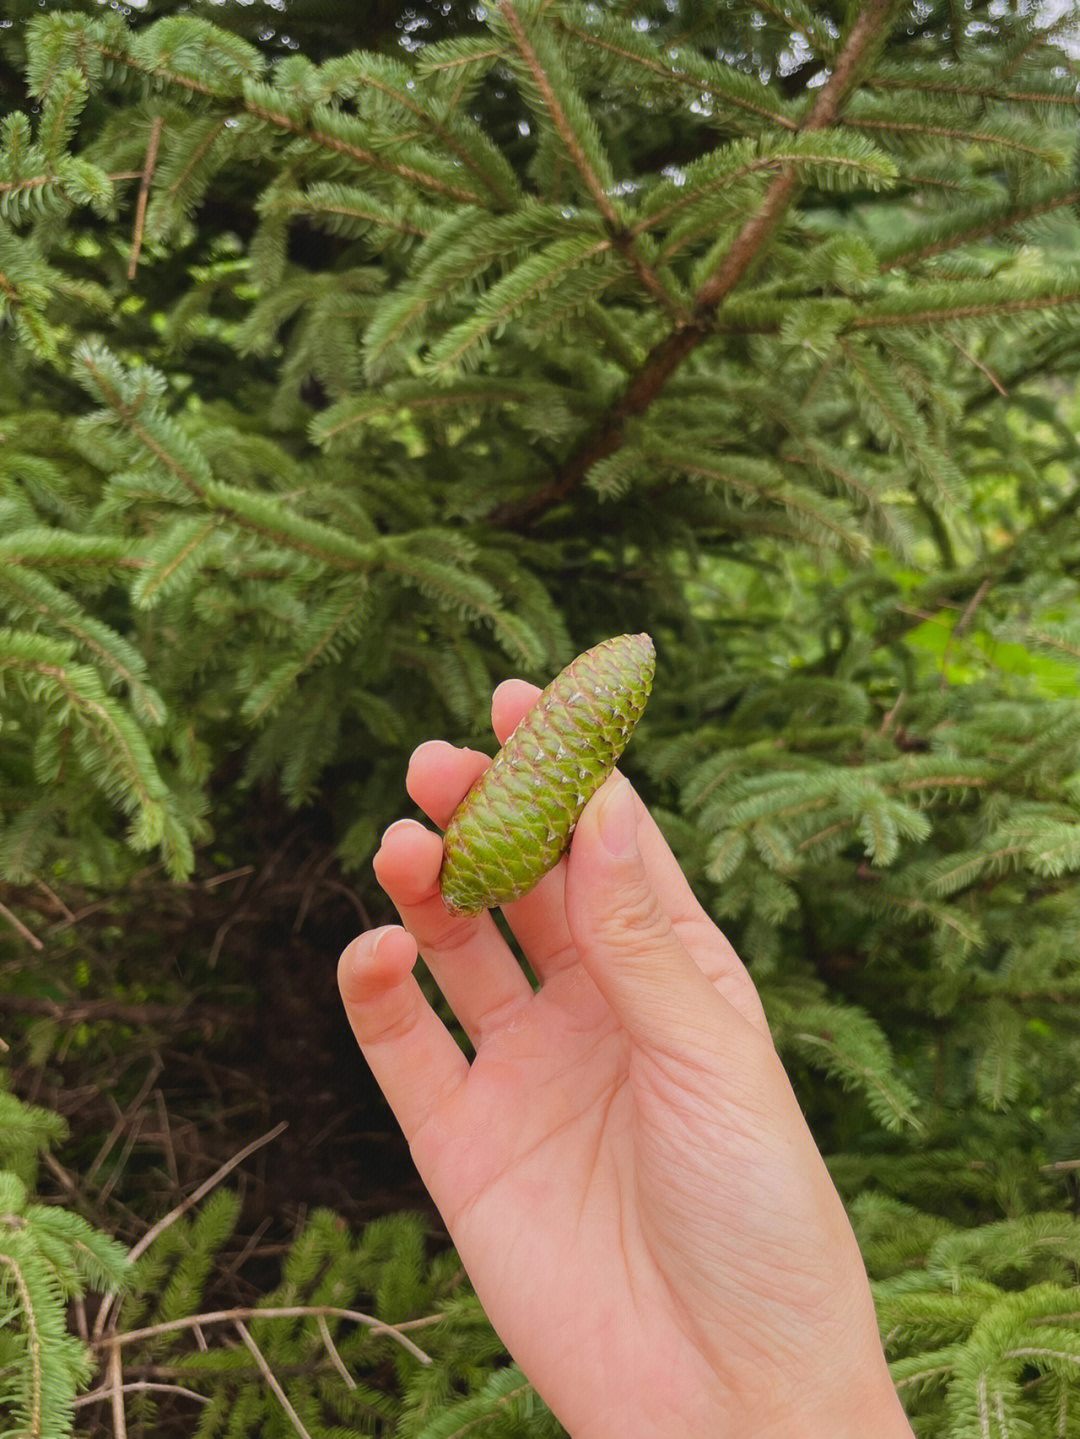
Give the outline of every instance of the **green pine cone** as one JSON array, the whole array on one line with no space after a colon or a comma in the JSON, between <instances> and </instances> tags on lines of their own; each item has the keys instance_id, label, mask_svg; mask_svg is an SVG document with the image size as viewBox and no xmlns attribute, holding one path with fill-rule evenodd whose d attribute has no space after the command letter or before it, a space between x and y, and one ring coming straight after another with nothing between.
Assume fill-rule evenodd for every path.
<instances>
[{"instance_id":1,"label":"green pine cone","mask_svg":"<svg viewBox=\"0 0 1080 1439\"><path fill-rule=\"evenodd\" d=\"M533 888L566 851L585 803L613 770L648 700L655 669L655 649L649 634L624 635L602 642L578 656L547 686L454 813L445 832L440 884L444 905L454 914L473 915L523 896Z\"/></svg>"}]
</instances>

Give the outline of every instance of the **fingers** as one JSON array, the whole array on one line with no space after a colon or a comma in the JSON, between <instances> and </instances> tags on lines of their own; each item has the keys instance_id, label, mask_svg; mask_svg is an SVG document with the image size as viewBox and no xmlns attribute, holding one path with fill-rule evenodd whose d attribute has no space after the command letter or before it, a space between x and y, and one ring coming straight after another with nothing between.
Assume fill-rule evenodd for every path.
<instances>
[{"instance_id":1,"label":"fingers","mask_svg":"<svg viewBox=\"0 0 1080 1439\"><path fill-rule=\"evenodd\" d=\"M441 836L412 821L399 821L388 829L372 864L377 878L391 900L445 998L475 1047L485 1034L532 996L531 986L488 911L473 917L454 916L444 906L438 881L443 849ZM453 807L486 765L486 757L472 751L454 751L444 759L447 772L455 777L446 781L446 792L437 808L441 818L447 802ZM450 784L457 798L449 800Z\"/></svg>"},{"instance_id":2,"label":"fingers","mask_svg":"<svg viewBox=\"0 0 1080 1439\"><path fill-rule=\"evenodd\" d=\"M338 963L338 984L348 1019L363 1054L409 1142L434 1112L465 1081L470 1066L455 1041L428 1003L412 972L417 955L416 946L410 935L393 925L367 931L347 946Z\"/></svg>"},{"instance_id":3,"label":"fingers","mask_svg":"<svg viewBox=\"0 0 1080 1439\"><path fill-rule=\"evenodd\" d=\"M638 803L629 784L620 776L611 776L587 804L576 827L567 868L565 895L567 920L583 965L619 1020L642 1049L692 1060L695 1052L716 1055L718 1031L725 1040L719 1047L729 1063L740 1065L748 1042L762 1033L722 996L682 941L653 884L640 849Z\"/></svg>"},{"instance_id":4,"label":"fingers","mask_svg":"<svg viewBox=\"0 0 1080 1439\"><path fill-rule=\"evenodd\" d=\"M409 820L390 826L374 863L376 875L417 944L435 980L475 1046L532 992L517 962L488 912L474 917L453 916L445 909L437 883L442 854L442 838ZM731 946L703 910L649 810L631 789L637 816L637 835L644 875L668 924L700 970L752 1026L767 1034L767 1024L754 986ZM567 915L567 855L527 895L502 907L507 923L537 975L545 982L561 969L579 962L578 944ZM486 754L431 740L413 751L405 784L412 799L444 830L459 802L491 763ZM504 743L541 691L522 680L510 680L497 687L492 700L492 723L500 743Z\"/></svg>"},{"instance_id":5,"label":"fingers","mask_svg":"<svg viewBox=\"0 0 1080 1439\"><path fill-rule=\"evenodd\" d=\"M566 923L563 901L564 858L530 893L502 907L506 920L540 980L548 980L557 969L577 958ZM471 750L459 750L443 741L429 741L419 746L412 754L405 785L413 801L443 829L466 792L490 764L488 757ZM492 704L493 728L502 745L541 691L525 681L506 681L496 689ZM503 951L520 975L520 969L490 918L486 917ZM431 964L427 946L417 935L425 961ZM477 924L473 921L458 921L458 926Z\"/></svg>"},{"instance_id":6,"label":"fingers","mask_svg":"<svg viewBox=\"0 0 1080 1439\"><path fill-rule=\"evenodd\" d=\"M764 1031L768 1028L756 990L738 956L699 902L663 834L637 793L638 841L648 879L680 939L706 975L751 1023ZM565 855L530 893L502 908L507 922L538 977L543 981L578 960L576 945L567 922L565 894L567 860ZM410 797L444 829L461 796L486 767L487 759L473 751L458 751L443 742L428 742L414 750L407 781ZM514 678L497 686L492 699L492 725L499 742L503 744L542 691L525 681ZM452 755L467 754L476 763L466 771L453 768Z\"/></svg>"}]
</instances>

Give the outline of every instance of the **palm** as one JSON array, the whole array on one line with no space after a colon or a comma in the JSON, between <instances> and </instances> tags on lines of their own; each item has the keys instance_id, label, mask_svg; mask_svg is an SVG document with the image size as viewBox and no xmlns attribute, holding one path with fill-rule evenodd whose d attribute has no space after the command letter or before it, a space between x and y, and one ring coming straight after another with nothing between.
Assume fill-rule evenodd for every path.
<instances>
[{"instance_id":1,"label":"palm","mask_svg":"<svg viewBox=\"0 0 1080 1439\"><path fill-rule=\"evenodd\" d=\"M603 853L595 836L594 799L580 821L571 853L528 895L503 908L508 924L542 982L535 994L490 916L449 917L437 887L442 840L413 823L387 832L375 869L477 1053L469 1065L408 974L415 953L408 935L397 929L341 981L353 1028L407 1133L415 1160L493 1325L534 1384L576 1439L613 1434L714 1433L717 1413L736 1421L750 1394L760 1436L779 1395L831 1363L865 1372L882 1363L873 1311L853 1234L771 1044L756 992L732 950L699 906L657 827L637 800L640 857L648 882L638 907L610 905L621 936L598 948L591 915L605 878L589 871ZM413 798L441 827L488 760L435 742L417 750L407 780ZM615 947L641 993L644 1025L630 1021L608 988L604 965ZM503 740L537 691L516 681L496 692L492 722ZM664 955L677 950L675 980ZM852 1274L863 1286L852 1303Z\"/></svg>"},{"instance_id":2,"label":"palm","mask_svg":"<svg viewBox=\"0 0 1080 1439\"><path fill-rule=\"evenodd\" d=\"M487 1313L504 1341L557 1412L570 1414L585 1395L616 1432L625 1431L615 1420L619 1405L630 1401L627 1419L639 1408L639 1397L628 1392L627 1374L646 1374L661 1357L671 1379L676 1368L695 1370L678 1380L681 1393L700 1393L710 1377L704 1357L687 1350L662 1269L650 1260L641 1239L642 1203L654 1186L638 1155L638 1116L630 1077L631 1047L591 983L581 984L582 971L559 974L528 1006L514 1025L485 1038L464 1084L413 1140L413 1153ZM628 1331L618 1321L632 1308L644 1322ZM563 1375L573 1376L571 1395L559 1393Z\"/></svg>"}]
</instances>

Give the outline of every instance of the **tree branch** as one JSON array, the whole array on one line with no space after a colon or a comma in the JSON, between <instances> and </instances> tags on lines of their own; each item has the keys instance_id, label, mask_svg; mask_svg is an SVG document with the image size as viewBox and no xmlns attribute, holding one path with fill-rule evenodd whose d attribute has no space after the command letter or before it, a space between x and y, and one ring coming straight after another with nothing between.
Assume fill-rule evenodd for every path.
<instances>
[{"instance_id":1,"label":"tree branch","mask_svg":"<svg viewBox=\"0 0 1080 1439\"><path fill-rule=\"evenodd\" d=\"M793 165L781 171L770 185L758 209L736 237L718 268L695 295L694 311L687 324L675 330L655 345L619 400L585 438L551 482L520 502L497 506L488 517L492 524L506 528L529 522L574 491L594 464L623 447L627 420L644 412L664 387L674 371L710 332L716 311L760 255L784 219L797 186L797 169ZM801 132L823 129L834 123L876 45L883 37L899 0L870 0L853 25L827 82L822 86L810 115L798 128Z\"/></svg>"},{"instance_id":2,"label":"tree branch","mask_svg":"<svg viewBox=\"0 0 1080 1439\"><path fill-rule=\"evenodd\" d=\"M135 279L143 238L145 219L150 188L157 160L164 120L161 116L156 116L152 124L138 198L133 239L127 276L130 282Z\"/></svg>"}]
</instances>

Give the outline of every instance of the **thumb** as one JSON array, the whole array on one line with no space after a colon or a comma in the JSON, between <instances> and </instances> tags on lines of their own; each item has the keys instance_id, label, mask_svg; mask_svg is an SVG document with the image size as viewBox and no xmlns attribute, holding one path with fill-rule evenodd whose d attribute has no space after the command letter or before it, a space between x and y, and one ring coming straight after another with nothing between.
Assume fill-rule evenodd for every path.
<instances>
[{"instance_id":1,"label":"thumb","mask_svg":"<svg viewBox=\"0 0 1080 1439\"><path fill-rule=\"evenodd\" d=\"M568 926L584 967L634 1041L645 1048L683 1057L716 1049L718 1032L747 1027L684 947L648 875L636 841L641 805L628 780L615 772L586 804L574 833L565 880L565 906Z\"/></svg>"}]
</instances>

